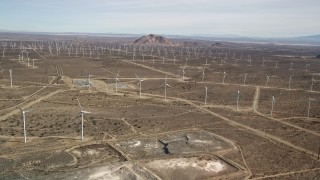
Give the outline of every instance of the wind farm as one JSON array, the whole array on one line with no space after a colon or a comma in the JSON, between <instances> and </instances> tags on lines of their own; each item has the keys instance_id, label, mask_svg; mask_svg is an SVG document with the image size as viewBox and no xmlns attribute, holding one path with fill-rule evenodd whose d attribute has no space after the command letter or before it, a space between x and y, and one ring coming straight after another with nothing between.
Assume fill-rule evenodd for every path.
<instances>
[{"instance_id":1,"label":"wind farm","mask_svg":"<svg viewBox=\"0 0 320 180\"><path fill-rule=\"evenodd\" d=\"M151 34L143 37L105 37L43 36L33 35L24 40L1 40L0 48L4 54L1 58L0 100L0 179L24 178L69 179L80 177L87 179L111 178L128 179L210 179L214 178L239 179L289 179L293 177L304 179L319 177L320 163L319 159L320 137L320 63L316 56L319 49L315 46L308 46L242 43L171 38Z\"/></svg>"}]
</instances>

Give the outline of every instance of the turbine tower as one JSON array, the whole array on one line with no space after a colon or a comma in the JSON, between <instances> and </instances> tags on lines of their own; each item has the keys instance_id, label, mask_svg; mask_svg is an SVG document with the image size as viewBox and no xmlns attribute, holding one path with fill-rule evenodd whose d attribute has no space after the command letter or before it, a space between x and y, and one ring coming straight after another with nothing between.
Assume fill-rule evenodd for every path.
<instances>
[{"instance_id":1,"label":"turbine tower","mask_svg":"<svg viewBox=\"0 0 320 180\"><path fill-rule=\"evenodd\" d=\"M270 78L268 74L267 76L266 87L268 87L269 82Z\"/></svg>"},{"instance_id":2,"label":"turbine tower","mask_svg":"<svg viewBox=\"0 0 320 180\"><path fill-rule=\"evenodd\" d=\"M207 104L207 94L208 90L207 86L205 86L205 107Z\"/></svg>"},{"instance_id":3,"label":"turbine tower","mask_svg":"<svg viewBox=\"0 0 320 180\"><path fill-rule=\"evenodd\" d=\"M240 91L237 91L237 102L236 106L237 104L236 108L237 112L239 109L239 101L240 95Z\"/></svg>"},{"instance_id":4,"label":"turbine tower","mask_svg":"<svg viewBox=\"0 0 320 180\"><path fill-rule=\"evenodd\" d=\"M88 87L90 93L91 91L91 76L94 76L89 74L88 79Z\"/></svg>"},{"instance_id":5,"label":"turbine tower","mask_svg":"<svg viewBox=\"0 0 320 180\"><path fill-rule=\"evenodd\" d=\"M138 83L137 85L139 86L139 96L141 99L141 85L144 80L142 79L138 79L140 78L136 75Z\"/></svg>"},{"instance_id":6,"label":"turbine tower","mask_svg":"<svg viewBox=\"0 0 320 180\"><path fill-rule=\"evenodd\" d=\"M89 114L92 112L85 111L83 110L81 105L79 99L77 98L78 103L81 115L81 140L83 140L84 134L84 114Z\"/></svg>"},{"instance_id":7,"label":"turbine tower","mask_svg":"<svg viewBox=\"0 0 320 180\"><path fill-rule=\"evenodd\" d=\"M26 111L21 109L20 107L19 109L22 113L23 122L24 130L24 142L25 144L27 139L26 124L26 113L32 111L30 110L26 110Z\"/></svg>"},{"instance_id":8,"label":"turbine tower","mask_svg":"<svg viewBox=\"0 0 320 180\"><path fill-rule=\"evenodd\" d=\"M225 78L227 77L227 73L226 72L222 72L224 73L223 80L223 84L225 84Z\"/></svg>"},{"instance_id":9,"label":"turbine tower","mask_svg":"<svg viewBox=\"0 0 320 180\"><path fill-rule=\"evenodd\" d=\"M312 80L311 87L311 91L313 91L313 86L316 81L313 77Z\"/></svg>"},{"instance_id":10,"label":"turbine tower","mask_svg":"<svg viewBox=\"0 0 320 180\"><path fill-rule=\"evenodd\" d=\"M167 83L167 76L166 76L164 84L163 83L160 87L164 86L165 90L165 101L166 99L167 89L167 85L169 87L173 87Z\"/></svg>"},{"instance_id":11,"label":"turbine tower","mask_svg":"<svg viewBox=\"0 0 320 180\"><path fill-rule=\"evenodd\" d=\"M292 75L291 77L290 75L289 80L289 85L288 89L291 90L291 89Z\"/></svg>"},{"instance_id":12,"label":"turbine tower","mask_svg":"<svg viewBox=\"0 0 320 180\"><path fill-rule=\"evenodd\" d=\"M12 70L11 69L9 70L10 76L10 87L12 88L13 85L12 80Z\"/></svg>"},{"instance_id":13,"label":"turbine tower","mask_svg":"<svg viewBox=\"0 0 320 180\"><path fill-rule=\"evenodd\" d=\"M202 82L204 82L205 74L205 66L202 71Z\"/></svg>"},{"instance_id":14,"label":"turbine tower","mask_svg":"<svg viewBox=\"0 0 320 180\"><path fill-rule=\"evenodd\" d=\"M310 113L311 103L312 99L310 98L308 98L308 108L307 113L308 119L310 117Z\"/></svg>"},{"instance_id":15,"label":"turbine tower","mask_svg":"<svg viewBox=\"0 0 320 180\"><path fill-rule=\"evenodd\" d=\"M272 97L272 101L271 108L270 116L272 117L273 115L273 111L275 103L275 99L273 95Z\"/></svg>"},{"instance_id":16,"label":"turbine tower","mask_svg":"<svg viewBox=\"0 0 320 180\"><path fill-rule=\"evenodd\" d=\"M116 93L117 95L118 83L119 82L120 82L118 78L119 74L119 70L118 73L117 72L115 80L116 84Z\"/></svg>"},{"instance_id":17,"label":"turbine tower","mask_svg":"<svg viewBox=\"0 0 320 180\"><path fill-rule=\"evenodd\" d=\"M244 76L244 81L243 85L247 85L246 84L247 75L249 74L245 73Z\"/></svg>"}]
</instances>

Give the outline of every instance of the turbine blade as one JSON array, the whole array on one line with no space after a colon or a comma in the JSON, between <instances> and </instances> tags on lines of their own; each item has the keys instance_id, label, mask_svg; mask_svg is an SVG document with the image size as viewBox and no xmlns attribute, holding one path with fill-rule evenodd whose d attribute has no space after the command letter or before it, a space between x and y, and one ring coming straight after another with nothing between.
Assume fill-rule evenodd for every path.
<instances>
[{"instance_id":1,"label":"turbine blade","mask_svg":"<svg viewBox=\"0 0 320 180\"><path fill-rule=\"evenodd\" d=\"M87 114L92 114L92 112L86 111L81 111L82 113Z\"/></svg>"}]
</instances>

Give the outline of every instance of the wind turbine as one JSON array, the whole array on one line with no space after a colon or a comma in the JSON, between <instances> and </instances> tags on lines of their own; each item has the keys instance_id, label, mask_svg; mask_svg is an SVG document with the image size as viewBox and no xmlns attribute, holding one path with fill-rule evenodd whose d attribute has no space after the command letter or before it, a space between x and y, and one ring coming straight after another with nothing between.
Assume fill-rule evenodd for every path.
<instances>
[{"instance_id":1,"label":"wind turbine","mask_svg":"<svg viewBox=\"0 0 320 180\"><path fill-rule=\"evenodd\" d=\"M308 109L307 113L308 117L310 117L310 113L311 103L312 99L310 98L308 98Z\"/></svg>"},{"instance_id":2,"label":"wind turbine","mask_svg":"<svg viewBox=\"0 0 320 180\"><path fill-rule=\"evenodd\" d=\"M118 83L119 82L120 82L118 78L119 74L119 70L118 73L117 72L115 80L116 84L116 93L117 95Z\"/></svg>"},{"instance_id":3,"label":"wind turbine","mask_svg":"<svg viewBox=\"0 0 320 180\"><path fill-rule=\"evenodd\" d=\"M84 132L84 125L83 127L84 123L84 114L89 114L92 112L85 111L83 110L79 100L77 97L78 104L80 109L81 117L81 121L82 119L81 124L81 140L83 140Z\"/></svg>"},{"instance_id":4,"label":"wind turbine","mask_svg":"<svg viewBox=\"0 0 320 180\"><path fill-rule=\"evenodd\" d=\"M138 79L140 78L136 75L138 81L139 91L139 96L141 99L141 85L144 80L142 79Z\"/></svg>"},{"instance_id":5,"label":"wind turbine","mask_svg":"<svg viewBox=\"0 0 320 180\"><path fill-rule=\"evenodd\" d=\"M290 70L293 70L293 64L294 64L291 60L290 66Z\"/></svg>"},{"instance_id":6,"label":"wind turbine","mask_svg":"<svg viewBox=\"0 0 320 180\"><path fill-rule=\"evenodd\" d=\"M207 86L205 86L205 107L207 104L207 94L208 90Z\"/></svg>"},{"instance_id":7,"label":"wind turbine","mask_svg":"<svg viewBox=\"0 0 320 180\"><path fill-rule=\"evenodd\" d=\"M227 77L227 73L226 72L222 72L224 73L223 80L223 84L225 84L225 78Z\"/></svg>"},{"instance_id":8,"label":"wind turbine","mask_svg":"<svg viewBox=\"0 0 320 180\"><path fill-rule=\"evenodd\" d=\"M27 139L26 135L27 137L26 132L26 113L32 111L30 110L26 110L26 111L21 109L20 107L19 109L22 113L23 120L24 132L24 143L26 143L26 137Z\"/></svg>"},{"instance_id":9,"label":"wind turbine","mask_svg":"<svg viewBox=\"0 0 320 180\"><path fill-rule=\"evenodd\" d=\"M202 83L204 81L205 75L205 66L202 70Z\"/></svg>"},{"instance_id":10,"label":"wind turbine","mask_svg":"<svg viewBox=\"0 0 320 180\"><path fill-rule=\"evenodd\" d=\"M88 84L89 92L91 92L91 76L94 76L89 74L88 79Z\"/></svg>"},{"instance_id":11,"label":"wind turbine","mask_svg":"<svg viewBox=\"0 0 320 180\"><path fill-rule=\"evenodd\" d=\"M240 91L237 91L237 103L236 110L239 110L238 105L239 107L239 101L240 95Z\"/></svg>"},{"instance_id":12,"label":"wind turbine","mask_svg":"<svg viewBox=\"0 0 320 180\"><path fill-rule=\"evenodd\" d=\"M244 76L244 81L243 85L247 85L246 84L247 75L249 74L245 73Z\"/></svg>"},{"instance_id":13,"label":"wind turbine","mask_svg":"<svg viewBox=\"0 0 320 180\"><path fill-rule=\"evenodd\" d=\"M314 78L312 78L311 91L313 91L313 86L316 81Z\"/></svg>"},{"instance_id":14,"label":"wind turbine","mask_svg":"<svg viewBox=\"0 0 320 180\"><path fill-rule=\"evenodd\" d=\"M174 56L173 62L174 60L174 65L176 65L176 56Z\"/></svg>"},{"instance_id":15,"label":"wind turbine","mask_svg":"<svg viewBox=\"0 0 320 180\"><path fill-rule=\"evenodd\" d=\"M187 66L184 66L182 72L182 78L184 82L185 76L185 67Z\"/></svg>"},{"instance_id":16,"label":"wind turbine","mask_svg":"<svg viewBox=\"0 0 320 180\"><path fill-rule=\"evenodd\" d=\"M272 100L271 109L270 115L272 118L274 106L275 104L275 100L274 96L272 96Z\"/></svg>"},{"instance_id":17,"label":"wind turbine","mask_svg":"<svg viewBox=\"0 0 320 180\"><path fill-rule=\"evenodd\" d=\"M169 87L173 87L167 83L167 76L166 76L164 84L163 83L160 87L164 86L165 90L165 101L166 99L167 89L167 85Z\"/></svg>"},{"instance_id":18,"label":"wind turbine","mask_svg":"<svg viewBox=\"0 0 320 180\"><path fill-rule=\"evenodd\" d=\"M310 64L306 64L305 69L305 71L308 71L308 66L309 68Z\"/></svg>"},{"instance_id":19,"label":"wind turbine","mask_svg":"<svg viewBox=\"0 0 320 180\"><path fill-rule=\"evenodd\" d=\"M270 79L269 75L267 75L266 87L268 87L268 84Z\"/></svg>"},{"instance_id":20,"label":"wind turbine","mask_svg":"<svg viewBox=\"0 0 320 180\"><path fill-rule=\"evenodd\" d=\"M12 80L12 70L11 69L9 70L10 76L10 86L12 89L12 83L13 85Z\"/></svg>"},{"instance_id":21,"label":"wind turbine","mask_svg":"<svg viewBox=\"0 0 320 180\"><path fill-rule=\"evenodd\" d=\"M27 58L29 58L28 55L30 52L25 51L26 55L27 53Z\"/></svg>"},{"instance_id":22,"label":"wind turbine","mask_svg":"<svg viewBox=\"0 0 320 180\"><path fill-rule=\"evenodd\" d=\"M252 60L250 55L248 55L249 66L252 66Z\"/></svg>"},{"instance_id":23,"label":"wind turbine","mask_svg":"<svg viewBox=\"0 0 320 180\"><path fill-rule=\"evenodd\" d=\"M289 80L289 85L288 89L291 90L291 89L292 75L291 77L290 75Z\"/></svg>"},{"instance_id":24,"label":"wind turbine","mask_svg":"<svg viewBox=\"0 0 320 180\"><path fill-rule=\"evenodd\" d=\"M33 59L33 63L32 67L35 68L34 63L35 59Z\"/></svg>"}]
</instances>

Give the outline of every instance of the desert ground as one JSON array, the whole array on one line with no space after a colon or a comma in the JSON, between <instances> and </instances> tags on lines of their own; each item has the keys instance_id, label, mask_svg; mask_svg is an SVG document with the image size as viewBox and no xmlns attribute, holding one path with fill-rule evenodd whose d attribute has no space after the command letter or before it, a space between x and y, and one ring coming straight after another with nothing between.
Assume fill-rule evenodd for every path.
<instances>
[{"instance_id":1,"label":"desert ground","mask_svg":"<svg viewBox=\"0 0 320 180\"><path fill-rule=\"evenodd\" d=\"M149 35L139 39L127 38L43 36L1 38L0 51L0 179L196 179L320 179L320 60L316 56L320 54L318 46L287 45L202 41L179 39L170 40Z\"/></svg>"}]
</instances>

